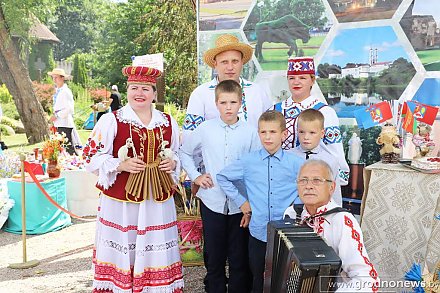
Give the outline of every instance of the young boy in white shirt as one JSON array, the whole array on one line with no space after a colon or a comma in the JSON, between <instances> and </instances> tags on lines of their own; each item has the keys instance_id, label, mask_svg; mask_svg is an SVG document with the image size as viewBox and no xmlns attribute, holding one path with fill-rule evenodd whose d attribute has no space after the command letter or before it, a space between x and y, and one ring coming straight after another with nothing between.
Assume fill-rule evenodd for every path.
<instances>
[{"instance_id":1,"label":"young boy in white shirt","mask_svg":"<svg viewBox=\"0 0 440 293\"><path fill-rule=\"evenodd\" d=\"M197 194L201 201L201 214L204 231L204 243L207 255L206 262L208 284L210 292L226 292L225 264L228 259L229 271L228 292L248 292L250 286L247 246L249 231L244 227L248 216L243 214L235 203L228 199L217 183L216 175L223 168L243 155L261 147L257 130L237 117L241 106L242 89L235 80L224 80L218 84L215 90L215 102L221 117L206 121L196 128L184 141L179 152L182 165L193 182L201 187ZM194 159L194 152L200 148L206 172L202 175L198 170L198 166Z\"/></svg>"},{"instance_id":2,"label":"young boy in white shirt","mask_svg":"<svg viewBox=\"0 0 440 293\"><path fill-rule=\"evenodd\" d=\"M309 109L302 111L298 118L298 129L297 127L298 138L300 145L290 151L293 152L302 158L307 159L320 159L326 161L332 169L332 173L336 176L335 180L336 184L335 191L332 197L332 201L338 205L342 206L341 184L346 186L347 182L338 177L340 167L338 162L344 158L336 158L328 149L322 140L325 134L324 125L324 116L320 111L313 109Z\"/></svg>"}]
</instances>

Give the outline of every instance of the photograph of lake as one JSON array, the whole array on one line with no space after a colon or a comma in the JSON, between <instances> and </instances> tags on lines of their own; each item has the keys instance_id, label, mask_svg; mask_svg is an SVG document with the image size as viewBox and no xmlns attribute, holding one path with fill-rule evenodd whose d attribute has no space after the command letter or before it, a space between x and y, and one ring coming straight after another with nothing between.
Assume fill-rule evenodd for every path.
<instances>
[{"instance_id":1,"label":"photograph of lake","mask_svg":"<svg viewBox=\"0 0 440 293\"><path fill-rule=\"evenodd\" d=\"M416 71L392 27L387 26L379 27L357 28L340 30L334 38L317 66L317 82L329 105L333 107L340 118L354 118L353 111L383 101L397 101L413 77Z\"/></svg>"}]
</instances>

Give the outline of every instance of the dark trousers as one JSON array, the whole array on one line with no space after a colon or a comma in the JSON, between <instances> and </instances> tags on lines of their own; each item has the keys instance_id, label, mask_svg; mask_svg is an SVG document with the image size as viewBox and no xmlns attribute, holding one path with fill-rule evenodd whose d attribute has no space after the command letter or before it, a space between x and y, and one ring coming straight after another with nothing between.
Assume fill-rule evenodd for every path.
<instances>
[{"instance_id":1,"label":"dark trousers","mask_svg":"<svg viewBox=\"0 0 440 293\"><path fill-rule=\"evenodd\" d=\"M252 274L253 279L252 284L252 293L262 293L263 291L264 276L266 247L267 243L259 240L255 238L250 235L249 238L249 263Z\"/></svg>"},{"instance_id":2,"label":"dark trousers","mask_svg":"<svg viewBox=\"0 0 440 293\"><path fill-rule=\"evenodd\" d=\"M226 292L226 276L225 272L226 260L228 260L229 270L228 292L235 293L242 293L249 292L249 272L247 247L248 241L248 229L240 227L240 222L242 218L242 213L231 215L225 215L213 212L201 202L201 215L203 223L204 235L204 243L207 255L210 255L206 259L208 263L204 265L207 269L207 276L209 288L209 293Z\"/></svg>"},{"instance_id":3,"label":"dark trousers","mask_svg":"<svg viewBox=\"0 0 440 293\"><path fill-rule=\"evenodd\" d=\"M71 154L69 155L74 155L75 153L74 147L72 141L72 132L73 128L59 127L57 127L57 132L61 134L62 133L64 132L66 135L66 139L67 137L68 141L65 146L66 148L67 153Z\"/></svg>"}]
</instances>

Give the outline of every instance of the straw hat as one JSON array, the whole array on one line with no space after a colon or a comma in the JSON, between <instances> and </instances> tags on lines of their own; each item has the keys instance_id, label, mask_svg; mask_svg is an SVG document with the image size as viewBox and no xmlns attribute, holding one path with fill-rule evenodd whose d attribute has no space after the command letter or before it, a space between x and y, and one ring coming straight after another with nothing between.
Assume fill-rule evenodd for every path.
<instances>
[{"instance_id":1,"label":"straw hat","mask_svg":"<svg viewBox=\"0 0 440 293\"><path fill-rule=\"evenodd\" d=\"M215 66L215 58L218 54L226 51L233 50L240 51L243 56L243 64L245 64L252 58L253 50L250 45L244 43L240 43L238 38L236 36L228 34L223 34L218 37L215 43L215 47L206 51L203 57L205 63L212 68L216 67Z\"/></svg>"},{"instance_id":2,"label":"straw hat","mask_svg":"<svg viewBox=\"0 0 440 293\"><path fill-rule=\"evenodd\" d=\"M62 76L66 79L69 79L71 76L67 74L66 73L64 69L60 68L54 68L52 71L48 72L49 77L50 76L57 75Z\"/></svg>"},{"instance_id":3,"label":"straw hat","mask_svg":"<svg viewBox=\"0 0 440 293\"><path fill-rule=\"evenodd\" d=\"M132 83L141 84L148 84L155 85L158 77L162 75L161 71L157 69L143 66L127 66L122 69L123 76L127 76L127 84L134 84Z\"/></svg>"}]
</instances>

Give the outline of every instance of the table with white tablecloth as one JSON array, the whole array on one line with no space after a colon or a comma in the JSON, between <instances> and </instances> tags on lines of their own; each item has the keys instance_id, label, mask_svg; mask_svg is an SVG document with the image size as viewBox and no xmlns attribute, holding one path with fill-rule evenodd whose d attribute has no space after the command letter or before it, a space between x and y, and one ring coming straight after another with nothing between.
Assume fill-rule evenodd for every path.
<instances>
[{"instance_id":1,"label":"table with white tablecloth","mask_svg":"<svg viewBox=\"0 0 440 293\"><path fill-rule=\"evenodd\" d=\"M96 215L99 201L99 190L95 187L97 180L97 176L84 170L65 170L61 172L61 177L64 177L66 180L66 184L67 202L68 210L75 214L79 216L87 216Z\"/></svg>"},{"instance_id":2,"label":"table with white tablecloth","mask_svg":"<svg viewBox=\"0 0 440 293\"><path fill-rule=\"evenodd\" d=\"M440 174L428 174L419 172L399 164L384 164L379 162L366 167L366 193L363 199L363 209L361 227L364 234L365 245L371 260L375 266L381 279L401 279L414 262L426 264L431 272L434 268L436 263L440 261L440 220L436 218L440 213Z\"/></svg>"}]
</instances>

